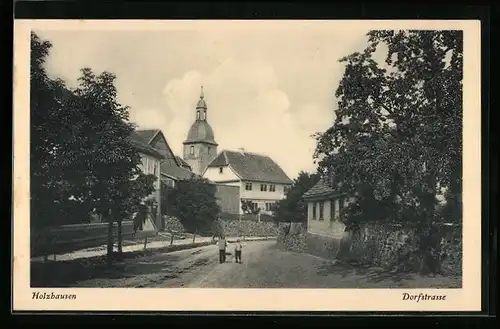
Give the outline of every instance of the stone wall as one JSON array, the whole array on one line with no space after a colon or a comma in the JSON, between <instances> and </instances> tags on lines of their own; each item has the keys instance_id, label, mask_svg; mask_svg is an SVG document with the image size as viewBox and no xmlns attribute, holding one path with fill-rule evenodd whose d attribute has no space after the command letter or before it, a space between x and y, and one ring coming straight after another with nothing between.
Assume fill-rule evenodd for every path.
<instances>
[{"instance_id":1,"label":"stone wall","mask_svg":"<svg viewBox=\"0 0 500 329\"><path fill-rule=\"evenodd\" d=\"M240 236L245 236L249 237L254 236L276 236L278 232L278 228L276 224L272 222L258 222L254 220L219 220L213 224L213 230L212 234L216 235L220 234L224 234L229 237ZM185 231L181 221L175 217L168 216L165 220L166 231L175 231L183 234Z\"/></svg>"},{"instance_id":2,"label":"stone wall","mask_svg":"<svg viewBox=\"0 0 500 329\"><path fill-rule=\"evenodd\" d=\"M287 250L297 252L307 252L307 244L306 231L303 227L301 223L279 223L278 230L277 239L277 243L280 248Z\"/></svg>"},{"instance_id":3,"label":"stone wall","mask_svg":"<svg viewBox=\"0 0 500 329\"><path fill-rule=\"evenodd\" d=\"M337 257L346 261L378 266L382 268L417 271L423 270L423 254L420 250L420 236L415 229L394 224L369 223L364 225L349 235ZM433 256L428 258L427 264L434 263L438 271L448 274L461 275L462 271L462 257L461 226L436 225L427 244L431 246L428 253Z\"/></svg>"},{"instance_id":4,"label":"stone wall","mask_svg":"<svg viewBox=\"0 0 500 329\"><path fill-rule=\"evenodd\" d=\"M311 234L299 223L279 223L277 242L280 247L286 250L298 252L303 252L330 259L335 259L370 266L376 266L388 269L397 269L407 271L422 271L421 255L418 248L419 242L415 229L397 225L374 223L365 224L354 232L350 232L340 239ZM431 244L434 246L431 253L441 273L455 275L462 275L462 254L461 227L441 225L435 227Z\"/></svg>"},{"instance_id":5,"label":"stone wall","mask_svg":"<svg viewBox=\"0 0 500 329\"><path fill-rule=\"evenodd\" d=\"M225 235L229 237L232 236L244 236L248 237L253 236L276 236L278 233L278 227L276 223L270 222L259 222L252 220L221 220L220 223L221 226Z\"/></svg>"}]
</instances>

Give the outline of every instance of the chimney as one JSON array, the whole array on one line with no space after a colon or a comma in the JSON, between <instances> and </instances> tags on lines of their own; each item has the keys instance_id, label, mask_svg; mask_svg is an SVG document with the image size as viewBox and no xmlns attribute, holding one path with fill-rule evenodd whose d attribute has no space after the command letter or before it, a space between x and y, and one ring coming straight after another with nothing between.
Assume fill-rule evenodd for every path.
<instances>
[{"instance_id":1,"label":"chimney","mask_svg":"<svg viewBox=\"0 0 500 329\"><path fill-rule=\"evenodd\" d=\"M238 149L242 155L245 155L245 149L244 148L240 148Z\"/></svg>"}]
</instances>

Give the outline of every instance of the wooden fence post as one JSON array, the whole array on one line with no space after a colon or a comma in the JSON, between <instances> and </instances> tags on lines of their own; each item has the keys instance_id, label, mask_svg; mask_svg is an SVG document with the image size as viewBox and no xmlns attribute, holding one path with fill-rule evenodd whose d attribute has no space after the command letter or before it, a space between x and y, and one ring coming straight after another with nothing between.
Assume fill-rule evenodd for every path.
<instances>
[{"instance_id":1,"label":"wooden fence post","mask_svg":"<svg viewBox=\"0 0 500 329\"><path fill-rule=\"evenodd\" d=\"M192 242L194 245L195 241L196 231L193 235L193 239Z\"/></svg>"},{"instance_id":2,"label":"wooden fence post","mask_svg":"<svg viewBox=\"0 0 500 329\"><path fill-rule=\"evenodd\" d=\"M147 234L145 237L144 247L144 251L146 249L148 238Z\"/></svg>"},{"instance_id":3,"label":"wooden fence post","mask_svg":"<svg viewBox=\"0 0 500 329\"><path fill-rule=\"evenodd\" d=\"M173 244L174 237L174 233L172 231L171 235L170 246L174 245Z\"/></svg>"}]
</instances>

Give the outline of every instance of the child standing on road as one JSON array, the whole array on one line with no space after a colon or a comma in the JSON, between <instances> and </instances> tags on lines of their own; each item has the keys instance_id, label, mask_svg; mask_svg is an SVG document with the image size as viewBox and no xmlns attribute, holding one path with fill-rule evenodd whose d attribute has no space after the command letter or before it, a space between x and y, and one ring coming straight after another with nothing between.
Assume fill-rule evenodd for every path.
<instances>
[{"instance_id":1,"label":"child standing on road","mask_svg":"<svg viewBox=\"0 0 500 329\"><path fill-rule=\"evenodd\" d=\"M235 247L235 259L236 263L240 263L241 265L241 261L242 247L240 239L239 238L236 242Z\"/></svg>"}]
</instances>

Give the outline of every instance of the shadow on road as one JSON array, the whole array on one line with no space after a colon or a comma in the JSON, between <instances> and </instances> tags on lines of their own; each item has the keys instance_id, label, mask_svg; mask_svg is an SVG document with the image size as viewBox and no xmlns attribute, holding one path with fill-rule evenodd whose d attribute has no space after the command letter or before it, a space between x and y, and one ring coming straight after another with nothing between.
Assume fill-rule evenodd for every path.
<instances>
[{"instance_id":1,"label":"shadow on road","mask_svg":"<svg viewBox=\"0 0 500 329\"><path fill-rule=\"evenodd\" d=\"M105 257L95 258L91 260L79 259L68 261L62 261L42 263L31 263L31 287L68 287L73 285L78 282L93 279L118 279L137 276L137 275L155 273L162 273L165 279L176 277L182 273L182 269L174 269L173 263L179 260L180 256L169 254L156 257L152 257L148 259L143 259L139 261L135 258L128 258L118 261L111 265L107 265Z\"/></svg>"},{"instance_id":2,"label":"shadow on road","mask_svg":"<svg viewBox=\"0 0 500 329\"><path fill-rule=\"evenodd\" d=\"M377 283L388 280L398 283L407 280L412 280L414 275L410 273L394 272L385 271L381 269L372 267L360 266L356 266L348 264L338 263L329 263L325 262L325 263L318 267L318 275L325 276L332 274L338 275L344 278L350 276L363 276L368 282L373 283Z\"/></svg>"}]
</instances>

